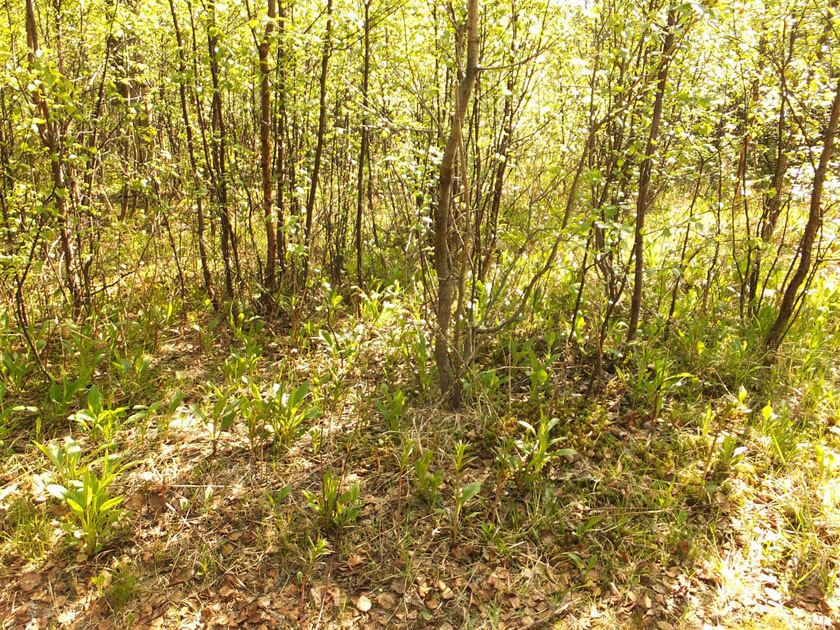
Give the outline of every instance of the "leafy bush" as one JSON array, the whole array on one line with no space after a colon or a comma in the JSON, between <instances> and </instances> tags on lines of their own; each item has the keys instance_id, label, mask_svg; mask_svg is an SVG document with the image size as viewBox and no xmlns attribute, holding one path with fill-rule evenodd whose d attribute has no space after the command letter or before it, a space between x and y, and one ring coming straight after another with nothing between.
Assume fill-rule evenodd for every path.
<instances>
[{"instance_id":1,"label":"leafy bush","mask_svg":"<svg viewBox=\"0 0 840 630\"><path fill-rule=\"evenodd\" d=\"M50 484L47 489L54 496L62 500L69 509L68 517L65 528L82 541L84 551L88 557L93 556L101 547L102 540L109 535L111 526L120 519L124 511L118 508L124 497L118 495L111 498L109 488L119 475L127 466L119 467L119 456L107 455L101 459L103 467L101 475L97 475L91 468L85 470L80 480L70 480L69 487L59 484Z\"/></svg>"}]
</instances>

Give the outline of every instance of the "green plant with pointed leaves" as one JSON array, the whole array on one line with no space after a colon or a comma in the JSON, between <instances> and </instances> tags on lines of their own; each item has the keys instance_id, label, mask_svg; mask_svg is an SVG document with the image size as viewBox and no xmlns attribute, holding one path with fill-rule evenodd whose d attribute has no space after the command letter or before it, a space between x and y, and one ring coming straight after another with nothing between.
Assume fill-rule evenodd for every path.
<instances>
[{"instance_id":1,"label":"green plant with pointed leaves","mask_svg":"<svg viewBox=\"0 0 840 630\"><path fill-rule=\"evenodd\" d=\"M553 448L562 441L563 437L551 437L551 431L560 423L558 418L549 418L542 413L537 427L523 420L517 423L525 429L525 434L513 443L517 452L508 454L508 464L514 472L517 488L521 490L526 486L535 482L539 477L542 470L554 459L558 457L574 455L576 451L570 448L557 449Z\"/></svg>"},{"instance_id":2,"label":"green plant with pointed leaves","mask_svg":"<svg viewBox=\"0 0 840 630\"><path fill-rule=\"evenodd\" d=\"M71 419L78 423L94 440L104 440L110 443L126 414L126 407L111 408L107 406L104 396L97 386L93 385L88 392L87 399L87 408L81 410L72 415Z\"/></svg>"},{"instance_id":3,"label":"green plant with pointed leaves","mask_svg":"<svg viewBox=\"0 0 840 630\"><path fill-rule=\"evenodd\" d=\"M386 421L391 432L397 432L401 429L405 415L406 403L405 395L398 384L391 393L388 386L385 382L380 387L380 392L384 398L376 401L376 406L382 416Z\"/></svg>"},{"instance_id":4,"label":"green plant with pointed leaves","mask_svg":"<svg viewBox=\"0 0 840 630\"><path fill-rule=\"evenodd\" d=\"M530 381L530 392L531 400L536 400L549 380L549 370L551 366L557 359L560 356L554 353L543 358L538 357L533 348L533 343L529 340L524 349L527 353L528 366L527 371Z\"/></svg>"},{"instance_id":5,"label":"green plant with pointed leaves","mask_svg":"<svg viewBox=\"0 0 840 630\"><path fill-rule=\"evenodd\" d=\"M166 440L168 433L170 420L183 399L183 394L177 391L168 401L160 400L154 402L149 405L136 405L133 409L134 413L128 418L128 422L133 422L139 425L143 436L145 436L146 428L150 420L154 420L157 426L158 432L161 439Z\"/></svg>"},{"instance_id":6,"label":"green plant with pointed leaves","mask_svg":"<svg viewBox=\"0 0 840 630\"><path fill-rule=\"evenodd\" d=\"M329 531L338 531L355 522L364 503L360 498L360 487L357 480L347 491L341 492L342 481L334 475L331 469L326 469L323 474L320 492L316 493L304 491L304 495L317 514L323 525Z\"/></svg>"},{"instance_id":7,"label":"green plant with pointed leaves","mask_svg":"<svg viewBox=\"0 0 840 630\"><path fill-rule=\"evenodd\" d=\"M453 541L457 539L460 528L464 521L473 514L464 515L465 505L481 491L481 482L472 482L462 486L461 484L465 466L470 462L472 458L467 458L466 453L468 448L466 443L459 441L456 445L452 460L455 478L453 504L444 511L448 520Z\"/></svg>"},{"instance_id":8,"label":"green plant with pointed leaves","mask_svg":"<svg viewBox=\"0 0 840 630\"><path fill-rule=\"evenodd\" d=\"M87 470L88 464L84 463L84 459L89 459L110 448L113 445L108 443L100 445L94 450L87 454L87 458L83 458L83 451L80 445L70 436L66 436L61 444L54 442L43 444L36 441L34 443L39 450L47 457L54 467L54 479L58 484L66 486L74 486L82 475Z\"/></svg>"},{"instance_id":9,"label":"green plant with pointed leaves","mask_svg":"<svg viewBox=\"0 0 840 630\"><path fill-rule=\"evenodd\" d=\"M214 456L216 455L218 443L222 433L229 430L233 425L239 410L240 398L230 399L229 392L211 384L210 391L211 404L207 407L194 403L190 405L192 411L209 432Z\"/></svg>"},{"instance_id":10,"label":"green plant with pointed leaves","mask_svg":"<svg viewBox=\"0 0 840 630\"><path fill-rule=\"evenodd\" d=\"M322 412L316 404L308 399L309 392L311 385L308 380L295 387L285 379L273 385L264 398L265 425L268 432L273 435L275 447L279 449L287 449L306 431L306 422L320 417Z\"/></svg>"},{"instance_id":11,"label":"green plant with pointed leaves","mask_svg":"<svg viewBox=\"0 0 840 630\"><path fill-rule=\"evenodd\" d=\"M111 497L109 489L117 478L128 466L119 466L120 456L107 455L101 459L102 471L100 476L90 468L84 471L80 480L69 487L58 484L50 484L47 489L50 493L64 502L69 511L65 528L82 541L83 549L88 558L92 556L101 548L102 540L110 534L111 527L120 519L124 512L119 506L125 498L119 495Z\"/></svg>"},{"instance_id":12,"label":"green plant with pointed leaves","mask_svg":"<svg viewBox=\"0 0 840 630\"><path fill-rule=\"evenodd\" d=\"M431 450L426 450L421 455L414 465L417 488L418 492L430 507L434 507L439 497L440 488L443 483L443 472L440 470L430 471L431 462L433 454Z\"/></svg>"}]
</instances>

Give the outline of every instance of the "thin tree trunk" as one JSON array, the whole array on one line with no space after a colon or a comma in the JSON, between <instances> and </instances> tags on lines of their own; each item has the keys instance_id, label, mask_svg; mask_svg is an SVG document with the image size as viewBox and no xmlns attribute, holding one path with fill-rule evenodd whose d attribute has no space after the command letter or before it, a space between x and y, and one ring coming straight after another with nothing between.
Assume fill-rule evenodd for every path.
<instances>
[{"instance_id":1,"label":"thin tree trunk","mask_svg":"<svg viewBox=\"0 0 840 630\"><path fill-rule=\"evenodd\" d=\"M368 131L368 112L369 102L368 98L370 66L370 10L371 0L364 0L364 54L362 84L362 108L361 139L358 162L357 183L357 203L355 223L356 262L357 270L357 283L360 291L364 289L362 263L363 254L362 233L362 222L364 206L363 176L369 144Z\"/></svg>"},{"instance_id":2,"label":"thin tree trunk","mask_svg":"<svg viewBox=\"0 0 840 630\"><path fill-rule=\"evenodd\" d=\"M304 257L304 285L303 294L306 294L308 286L310 266L310 259L311 235L315 202L325 137L326 123L326 104L328 65L331 51L332 12L333 0L327 0L327 20L325 37L322 52L320 80L319 117L317 138L313 168L307 200L304 241L305 250Z\"/></svg>"},{"instance_id":3,"label":"thin tree trunk","mask_svg":"<svg viewBox=\"0 0 840 630\"><path fill-rule=\"evenodd\" d=\"M804 300L804 295L799 296L799 290L811 270L812 252L815 239L822 222L821 201L826 175L834 149L835 137L840 117L840 81L838 81L824 137L824 143L818 166L815 173L810 202L808 219L799 246L799 264L784 293L777 317L768 334L765 341L770 360L774 358L776 352L787 331L788 325L796 304L800 297Z\"/></svg>"},{"instance_id":4,"label":"thin tree trunk","mask_svg":"<svg viewBox=\"0 0 840 630\"><path fill-rule=\"evenodd\" d=\"M449 334L457 275L453 272L449 245L450 227L450 208L453 183L453 168L460 141L463 122L479 70L478 64L479 40L478 20L479 0L467 0L467 63L465 71L456 89L455 108L450 132L439 170L438 198L435 213L435 234L434 238L435 264L438 280L437 326L434 354L439 375L439 381L442 395L449 406L456 408L460 405L461 389L455 375L449 345Z\"/></svg>"},{"instance_id":5,"label":"thin tree trunk","mask_svg":"<svg viewBox=\"0 0 840 630\"><path fill-rule=\"evenodd\" d=\"M261 79L260 86L260 101L261 109L260 132L260 144L261 170L263 194L263 207L267 242L265 275L264 280L268 291L274 290L276 285L275 270L277 255L276 234L274 220L274 211L273 190L271 174L271 144L270 140L271 124L270 94L268 61L271 37L276 16L276 5L275 0L267 0L268 21L265 28L265 35L259 46L259 63Z\"/></svg>"},{"instance_id":6,"label":"thin tree trunk","mask_svg":"<svg viewBox=\"0 0 840 630\"><path fill-rule=\"evenodd\" d=\"M49 105L38 88L31 92L34 103L43 122L38 123L38 130L43 146L49 153L54 191L54 196L62 255L64 262L66 288L69 292L73 311L76 316L80 315L82 307L82 296L75 275L73 254L67 216L67 199L68 191L65 180L65 167L62 147L58 136L59 126L51 117ZM26 30L30 65L34 65L36 54L39 50L38 33L33 0L26 0Z\"/></svg>"},{"instance_id":7,"label":"thin tree trunk","mask_svg":"<svg viewBox=\"0 0 840 630\"><path fill-rule=\"evenodd\" d=\"M653 159L656 149L670 62L675 36L674 29L676 22L676 8L672 5L668 13L667 30L663 44L663 55L667 55L668 59L662 65L659 71L658 80L649 136L644 157L641 163L636 217L634 247L635 266L634 271L634 284L631 305L630 320L627 337L628 342L633 340L637 332L640 316L644 276L644 227L645 219L650 202L650 182Z\"/></svg>"},{"instance_id":8,"label":"thin tree trunk","mask_svg":"<svg viewBox=\"0 0 840 630\"><path fill-rule=\"evenodd\" d=\"M285 59L282 53L278 50L278 95L277 134L275 140L277 153L276 170L278 175L277 202L278 215L276 229L277 258L282 272L285 273L286 248L286 241L284 229L285 219L285 212L284 181L286 177L285 168L287 124L286 104L286 66ZM278 11L279 16L278 25L278 38L282 45L285 28L286 12L281 1Z\"/></svg>"},{"instance_id":9,"label":"thin tree trunk","mask_svg":"<svg viewBox=\"0 0 840 630\"><path fill-rule=\"evenodd\" d=\"M193 130L189 117L185 82L186 72L186 64L182 37L173 0L169 0L169 4L172 15L175 33L178 46L179 66L179 73L183 79L179 82L179 92L182 114L185 126L187 147L191 170L196 188L197 236L201 267L205 289L216 311L219 307L213 286L211 273L209 267L204 234L205 227L204 223L203 196L198 192L201 187L194 145Z\"/></svg>"},{"instance_id":10,"label":"thin tree trunk","mask_svg":"<svg viewBox=\"0 0 840 630\"><path fill-rule=\"evenodd\" d=\"M234 296L233 281L233 275L231 265L231 249L235 250L234 238L228 205L227 194L226 151L226 131L222 110L219 61L219 43L218 30L215 24L215 2L210 2L208 9L210 13L210 19L208 29L208 40L209 62L213 91L211 103L212 114L211 121L213 136L212 153L217 182L217 199L220 207L221 225L221 246L225 276L225 285L229 297Z\"/></svg>"},{"instance_id":11,"label":"thin tree trunk","mask_svg":"<svg viewBox=\"0 0 840 630\"><path fill-rule=\"evenodd\" d=\"M787 91L786 72L787 65L792 57L796 34L795 30L791 33L788 57L783 61L779 71L780 77L780 106L779 119L777 125L777 151L773 177L771 184L772 193L762 214L757 231L759 239L750 271L748 287L748 302L751 314L757 313L763 300L763 292L758 289L760 282L763 249L767 247L773 235L782 207L784 182L788 166L787 148L785 135L786 127L786 95Z\"/></svg>"}]
</instances>

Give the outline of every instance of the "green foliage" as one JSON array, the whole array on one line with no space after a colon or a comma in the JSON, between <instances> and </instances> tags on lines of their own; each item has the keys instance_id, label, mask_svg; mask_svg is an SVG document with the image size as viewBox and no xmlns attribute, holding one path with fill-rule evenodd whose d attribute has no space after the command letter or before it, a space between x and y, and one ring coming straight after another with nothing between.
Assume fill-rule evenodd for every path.
<instances>
[{"instance_id":1,"label":"green foliage","mask_svg":"<svg viewBox=\"0 0 840 630\"><path fill-rule=\"evenodd\" d=\"M88 387L93 373L93 368L91 367L86 370L80 370L79 376L74 378L64 371L59 380L54 380L50 383L48 391L48 400L52 405L55 418L66 418L71 406L75 405L78 394Z\"/></svg>"},{"instance_id":2,"label":"green foliage","mask_svg":"<svg viewBox=\"0 0 840 630\"><path fill-rule=\"evenodd\" d=\"M107 455L101 459L102 471L100 476L90 467L83 472L80 480L72 480L68 487L60 484L50 484L47 489L54 496L62 500L69 510L66 528L81 540L84 551L88 557L93 556L101 547L102 540L109 535L112 527L123 516L123 511L118 507L125 498L119 495L111 497L109 488L128 466L119 466L119 457L115 455Z\"/></svg>"},{"instance_id":3,"label":"green foliage","mask_svg":"<svg viewBox=\"0 0 840 630\"><path fill-rule=\"evenodd\" d=\"M294 387L289 381L283 380L274 384L264 398L264 413L266 428L273 437L275 449L289 449L307 429L306 422L320 417L322 412L320 408L307 397L311 386L309 381L305 381Z\"/></svg>"},{"instance_id":4,"label":"green foliage","mask_svg":"<svg viewBox=\"0 0 840 630\"><path fill-rule=\"evenodd\" d=\"M125 407L107 408L104 397L97 386L93 385L88 392L87 399L87 407L72 415L71 419L78 423L91 437L95 441L103 440L107 442L112 441L127 411Z\"/></svg>"},{"instance_id":5,"label":"green foliage","mask_svg":"<svg viewBox=\"0 0 840 630\"><path fill-rule=\"evenodd\" d=\"M60 484L69 485L79 478L82 472L87 467L81 465L82 455L82 450L78 443L69 436L66 436L62 445L54 442L46 445L34 441L36 446L52 463L55 470L55 480ZM100 446L99 450L105 448Z\"/></svg>"},{"instance_id":6,"label":"green foliage","mask_svg":"<svg viewBox=\"0 0 840 630\"><path fill-rule=\"evenodd\" d=\"M671 374L673 361L656 356L652 350L645 345L633 352L635 361L633 367L628 370L618 368L617 373L627 391L631 408L635 410L646 410L654 420L658 417L662 410L666 393L681 385L685 379L693 378L692 374L686 372Z\"/></svg>"},{"instance_id":7,"label":"green foliage","mask_svg":"<svg viewBox=\"0 0 840 630\"><path fill-rule=\"evenodd\" d=\"M432 472L430 469L433 454L431 450L425 450L415 462L414 466L417 491L430 507L435 507L439 497L439 492L440 488L443 483L443 471L439 470Z\"/></svg>"},{"instance_id":8,"label":"green foliage","mask_svg":"<svg viewBox=\"0 0 840 630\"><path fill-rule=\"evenodd\" d=\"M142 427L142 435L144 438L149 420L154 420L157 426L158 433L160 438L165 441L167 439L170 421L173 415L183 399L183 394L177 391L168 401L160 400L154 402L149 405L137 405L132 408L133 414L129 416L128 421Z\"/></svg>"},{"instance_id":9,"label":"green foliage","mask_svg":"<svg viewBox=\"0 0 840 630\"><path fill-rule=\"evenodd\" d=\"M533 340L528 340L525 345L524 350L527 358L528 366L526 371L530 381L530 394L531 400L537 400L549 381L549 370L551 366L557 359L559 355L555 354L539 357L533 347Z\"/></svg>"},{"instance_id":10,"label":"green foliage","mask_svg":"<svg viewBox=\"0 0 840 630\"><path fill-rule=\"evenodd\" d=\"M400 349L404 357L408 361L415 373L418 385L422 391L426 391L431 387L432 375L429 366L430 359L429 346L422 328L417 325L412 331L409 331L407 335L408 339L401 342Z\"/></svg>"},{"instance_id":11,"label":"green foliage","mask_svg":"<svg viewBox=\"0 0 840 630\"><path fill-rule=\"evenodd\" d=\"M240 398L231 398L231 389L222 389L209 383L208 404L204 405L194 403L189 406L196 417L206 428L210 436L214 456L216 455L218 442L222 433L229 430L233 425L238 413L241 400Z\"/></svg>"},{"instance_id":12,"label":"green foliage","mask_svg":"<svg viewBox=\"0 0 840 630\"><path fill-rule=\"evenodd\" d=\"M776 414L769 402L761 411L762 431L769 442L770 449L774 458L782 467L787 466L791 458L798 449L799 437L791 419L789 410L785 407L780 414Z\"/></svg>"},{"instance_id":13,"label":"green foliage","mask_svg":"<svg viewBox=\"0 0 840 630\"><path fill-rule=\"evenodd\" d=\"M387 384L383 383L380 387L380 392L382 395L382 399L376 401L376 406L383 418L386 420L388 428L393 432L401 431L405 415L405 396L400 386L398 384L391 393Z\"/></svg>"},{"instance_id":14,"label":"green foliage","mask_svg":"<svg viewBox=\"0 0 840 630\"><path fill-rule=\"evenodd\" d=\"M123 387L130 391L142 392L151 380L153 373L151 366L151 359L146 353L144 348L140 347L135 350L131 356L121 357L116 349L114 352L117 357L112 360L111 364Z\"/></svg>"},{"instance_id":15,"label":"green foliage","mask_svg":"<svg viewBox=\"0 0 840 630\"><path fill-rule=\"evenodd\" d=\"M226 384L231 388L235 388L242 387L243 383L250 379L254 378L255 372L261 356L261 351L254 347L250 347L243 350L232 349L230 356L220 368Z\"/></svg>"},{"instance_id":16,"label":"green foliage","mask_svg":"<svg viewBox=\"0 0 840 630\"><path fill-rule=\"evenodd\" d=\"M111 609L117 613L121 612L138 597L138 589L139 581L136 571L132 565L124 563L109 571L109 575L103 574L93 578L93 582L102 592Z\"/></svg>"},{"instance_id":17,"label":"green foliage","mask_svg":"<svg viewBox=\"0 0 840 630\"><path fill-rule=\"evenodd\" d=\"M28 354L20 353L16 351L0 351L0 377L5 388L14 391L20 391L23 386L30 376L34 371L36 366L35 362Z\"/></svg>"},{"instance_id":18,"label":"green foliage","mask_svg":"<svg viewBox=\"0 0 840 630\"><path fill-rule=\"evenodd\" d=\"M445 510L453 541L457 539L461 526L469 515L464 515L464 509L467 503L481 491L481 482L468 483L462 486L461 483L465 466L472 460L466 457L467 447L466 443L458 441L452 459L454 470L454 489L453 504Z\"/></svg>"},{"instance_id":19,"label":"green foliage","mask_svg":"<svg viewBox=\"0 0 840 630\"><path fill-rule=\"evenodd\" d=\"M481 399L486 400L492 407L499 407L504 403L505 397L503 386L510 382L510 377L505 376L501 379L499 375L500 369L496 368L491 368L468 375L468 385L467 390L471 392L474 399Z\"/></svg>"},{"instance_id":20,"label":"green foliage","mask_svg":"<svg viewBox=\"0 0 840 630\"><path fill-rule=\"evenodd\" d=\"M360 498L360 488L358 480L347 490L342 492L342 480L334 475L331 469L326 469L323 474L320 491L316 493L304 491L304 495L318 516L322 524L327 531L337 532L355 522L364 503Z\"/></svg>"},{"instance_id":21,"label":"green foliage","mask_svg":"<svg viewBox=\"0 0 840 630\"><path fill-rule=\"evenodd\" d=\"M21 556L27 559L39 559L44 556L50 546L50 542L53 532L52 517L42 504L36 506L28 497L22 496L10 504L0 520L0 540L10 543Z\"/></svg>"},{"instance_id":22,"label":"green foliage","mask_svg":"<svg viewBox=\"0 0 840 630\"><path fill-rule=\"evenodd\" d=\"M576 451L570 448L555 449L555 446L564 440L563 436L551 437L551 432L560 423L558 418L549 418L542 413L537 428L527 422L521 421L517 422L525 431L524 435L514 442L517 453L510 453L507 457L507 464L514 474L517 487L521 489L539 480L542 470L553 460L558 457L574 455Z\"/></svg>"}]
</instances>

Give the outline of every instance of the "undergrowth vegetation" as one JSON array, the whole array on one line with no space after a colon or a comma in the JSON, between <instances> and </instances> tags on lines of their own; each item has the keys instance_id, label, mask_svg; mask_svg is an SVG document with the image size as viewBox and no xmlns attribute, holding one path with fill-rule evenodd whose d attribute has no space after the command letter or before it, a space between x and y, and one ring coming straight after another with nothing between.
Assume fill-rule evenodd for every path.
<instances>
[{"instance_id":1,"label":"undergrowth vegetation","mask_svg":"<svg viewBox=\"0 0 840 630\"><path fill-rule=\"evenodd\" d=\"M555 325L545 312L486 346L467 380L465 407L457 414L441 413L435 399L433 361L419 349L424 325L410 315L421 306L397 285L361 301L362 318L341 307L307 321L307 332L278 332L256 314L234 316L205 343L182 315L159 330L157 347L129 324L101 320L87 328L87 342L70 322L57 326L68 358L60 381L39 383L35 367L26 389L6 375L2 557L7 567L65 566L74 576L87 575L121 623L133 624L149 616L147 593L180 584L178 593L227 592L254 570L283 576L274 617L295 624L318 614L326 587L352 598L341 617L368 611L359 591L394 622L412 626L427 617L470 628L504 616L508 598L535 598L531 609L556 620L593 606L635 606L641 619L715 620L749 608L771 588L789 603L802 596L826 607L837 595L840 449L836 424L836 333L805 322L810 318L838 321L833 305L810 308L775 366L751 360L740 326L683 346L649 343L631 347L627 357L605 363L604 387L591 396L579 341L543 332ZM77 362L81 346L90 356L106 355L115 326L130 354L145 356L150 385L126 387L120 361ZM423 592L421 607L399 610L393 580ZM476 604L446 607L461 600L460 588L475 589ZM75 383L85 382L56 394L57 382ZM15 345L14 333L6 332L4 344Z\"/></svg>"},{"instance_id":2,"label":"undergrowth vegetation","mask_svg":"<svg viewBox=\"0 0 840 630\"><path fill-rule=\"evenodd\" d=\"M361 628L682 630L840 627L840 161L840 17L836 0L458 0L268 0L225 3L217 0L6 0L0 13L0 630Z\"/></svg>"}]
</instances>

